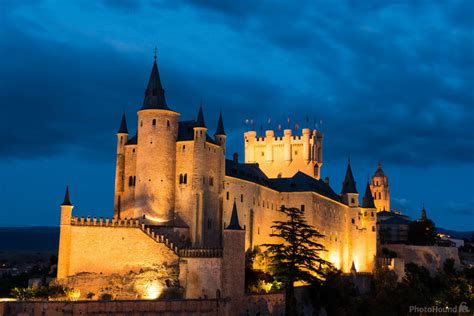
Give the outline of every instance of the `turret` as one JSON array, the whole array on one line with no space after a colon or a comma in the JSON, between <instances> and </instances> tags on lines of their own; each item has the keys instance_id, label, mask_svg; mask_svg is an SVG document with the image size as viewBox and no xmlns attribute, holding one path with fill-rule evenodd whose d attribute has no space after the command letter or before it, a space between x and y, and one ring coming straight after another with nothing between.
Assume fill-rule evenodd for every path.
<instances>
[{"instance_id":1,"label":"turret","mask_svg":"<svg viewBox=\"0 0 474 316\"><path fill-rule=\"evenodd\" d=\"M57 278L60 279L67 277L69 274L70 257L71 245L71 226L72 212L73 206L70 199L69 188L70 187L66 186L66 190L63 202L60 206L60 233L58 253L58 257Z\"/></svg>"},{"instance_id":2,"label":"turret","mask_svg":"<svg viewBox=\"0 0 474 316\"><path fill-rule=\"evenodd\" d=\"M383 171L380 163L379 163L376 171L372 177L371 183L370 187L373 194L375 204L377 211L390 211L390 195L388 178Z\"/></svg>"},{"instance_id":3,"label":"turret","mask_svg":"<svg viewBox=\"0 0 474 316\"><path fill-rule=\"evenodd\" d=\"M214 135L216 143L220 145L222 147L224 155L225 157L226 147L226 134L224 128L223 120L222 117L222 113L219 114L218 122L215 134Z\"/></svg>"},{"instance_id":4,"label":"turret","mask_svg":"<svg viewBox=\"0 0 474 316\"><path fill-rule=\"evenodd\" d=\"M128 140L128 130L126 120L125 113L123 113L121 121L120 126L117 133L117 143L116 162L115 183L114 206L114 217L120 218L120 215L123 201L124 185L125 156L125 151L124 147Z\"/></svg>"},{"instance_id":5,"label":"turret","mask_svg":"<svg viewBox=\"0 0 474 316\"><path fill-rule=\"evenodd\" d=\"M350 164L350 160L348 160L348 164L347 166L345 178L342 187L341 195L344 203L351 207L358 207L359 205L359 200L358 202L359 195L356 188L356 182L355 182Z\"/></svg>"},{"instance_id":6,"label":"turret","mask_svg":"<svg viewBox=\"0 0 474 316\"><path fill-rule=\"evenodd\" d=\"M145 215L147 219L157 224L165 224L173 219L175 196L176 154L176 142L178 131L178 125L179 113L172 110L168 107L161 81L155 56L150 78L145 93L144 101L141 109L138 113L138 123L136 169L135 196L135 204L138 216Z\"/></svg>"},{"instance_id":7,"label":"turret","mask_svg":"<svg viewBox=\"0 0 474 316\"><path fill-rule=\"evenodd\" d=\"M291 163L292 157L292 148L291 144L292 134L292 130L290 129L285 129L284 132L283 140L284 142L284 160L287 165Z\"/></svg>"},{"instance_id":8,"label":"turret","mask_svg":"<svg viewBox=\"0 0 474 316\"><path fill-rule=\"evenodd\" d=\"M243 308L242 301L245 294L245 232L240 225L238 218L236 203L234 202L230 222L228 226L224 228L223 237L222 279L222 292L224 298L230 298L230 302L226 308L228 314L237 315L241 314Z\"/></svg>"},{"instance_id":9,"label":"turret","mask_svg":"<svg viewBox=\"0 0 474 316\"><path fill-rule=\"evenodd\" d=\"M70 200L69 187L70 186L66 186L66 190L64 200L60 206L61 211L61 215L60 224L63 225L70 225L72 216L72 210L74 206L72 204Z\"/></svg>"}]
</instances>

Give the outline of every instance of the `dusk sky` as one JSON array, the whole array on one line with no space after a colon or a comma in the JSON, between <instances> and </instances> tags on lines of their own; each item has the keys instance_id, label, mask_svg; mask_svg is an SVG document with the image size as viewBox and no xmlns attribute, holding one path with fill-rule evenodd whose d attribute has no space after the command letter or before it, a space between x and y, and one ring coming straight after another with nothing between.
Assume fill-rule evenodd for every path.
<instances>
[{"instance_id":1,"label":"dusk sky","mask_svg":"<svg viewBox=\"0 0 474 316\"><path fill-rule=\"evenodd\" d=\"M184 120L194 118L202 101L208 131L213 135L221 109L228 138L228 158L236 151L243 160L243 133L247 128L244 120L253 119L259 135L261 125L275 129L290 116L290 124L306 125L306 115L324 134L322 177L329 176L334 191L340 192L349 154L359 193L363 194L367 178L374 173L379 161L389 178L392 206L413 218L418 218L424 202L429 217L441 228L474 231L474 1L345 1L222 1L217 0L131 1L4 1L0 2L0 131L2 138L0 145L0 226L59 225L59 206L69 183L75 215L112 216L114 183L116 134L122 113L126 113L131 133L136 132L136 112L140 108L153 61L154 46L158 49L158 64L168 103Z\"/></svg>"}]
</instances>

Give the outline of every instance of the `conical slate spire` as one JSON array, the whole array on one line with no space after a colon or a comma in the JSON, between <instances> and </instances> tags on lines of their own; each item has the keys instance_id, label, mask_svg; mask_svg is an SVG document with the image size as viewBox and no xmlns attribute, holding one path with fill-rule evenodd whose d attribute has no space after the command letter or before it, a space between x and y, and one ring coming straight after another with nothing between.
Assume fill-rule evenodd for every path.
<instances>
[{"instance_id":1,"label":"conical slate spire","mask_svg":"<svg viewBox=\"0 0 474 316\"><path fill-rule=\"evenodd\" d=\"M219 116L217 127L215 134L216 135L226 135L225 132L222 117L222 113L220 113Z\"/></svg>"},{"instance_id":2,"label":"conical slate spire","mask_svg":"<svg viewBox=\"0 0 474 316\"><path fill-rule=\"evenodd\" d=\"M155 58L150 76L147 88L145 92L144 103L143 101L142 110L149 109L162 109L169 110L166 101L165 96L165 92L162 86L159 73L155 54Z\"/></svg>"},{"instance_id":3,"label":"conical slate spire","mask_svg":"<svg viewBox=\"0 0 474 316\"><path fill-rule=\"evenodd\" d=\"M60 205L63 206L72 206L72 204L70 200L69 187L67 184L66 189L64 200L62 204Z\"/></svg>"},{"instance_id":4,"label":"conical slate spire","mask_svg":"<svg viewBox=\"0 0 474 316\"><path fill-rule=\"evenodd\" d=\"M239 223L237 209L235 199L234 202L232 211L231 218L229 225L225 228L228 230L243 230Z\"/></svg>"},{"instance_id":5,"label":"conical slate spire","mask_svg":"<svg viewBox=\"0 0 474 316\"><path fill-rule=\"evenodd\" d=\"M127 126L125 112L122 116L120 127L118 131L118 133L123 133L128 134L128 130Z\"/></svg>"},{"instance_id":6,"label":"conical slate spire","mask_svg":"<svg viewBox=\"0 0 474 316\"><path fill-rule=\"evenodd\" d=\"M341 194L352 193L358 193L356 187L356 183L353 176L350 164L350 159L348 162L345 178L343 183L342 190Z\"/></svg>"},{"instance_id":7,"label":"conical slate spire","mask_svg":"<svg viewBox=\"0 0 474 316\"><path fill-rule=\"evenodd\" d=\"M381 163L378 163L377 169L374 175L375 176L381 177L385 177L384 171L382 169Z\"/></svg>"},{"instance_id":8,"label":"conical slate spire","mask_svg":"<svg viewBox=\"0 0 474 316\"><path fill-rule=\"evenodd\" d=\"M369 182L367 182L366 190L363 198L362 205L363 208L376 208L375 205Z\"/></svg>"},{"instance_id":9,"label":"conical slate spire","mask_svg":"<svg viewBox=\"0 0 474 316\"><path fill-rule=\"evenodd\" d=\"M200 106L197 118L195 125L195 127L199 127L206 128L204 120L203 109L202 111L202 106Z\"/></svg>"}]
</instances>

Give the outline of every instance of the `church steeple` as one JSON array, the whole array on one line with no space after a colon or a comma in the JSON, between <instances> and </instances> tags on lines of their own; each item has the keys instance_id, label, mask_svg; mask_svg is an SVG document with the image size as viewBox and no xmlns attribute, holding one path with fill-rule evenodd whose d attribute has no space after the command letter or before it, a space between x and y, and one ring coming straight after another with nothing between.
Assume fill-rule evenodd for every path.
<instances>
[{"instance_id":1,"label":"church steeple","mask_svg":"<svg viewBox=\"0 0 474 316\"><path fill-rule=\"evenodd\" d=\"M159 109L170 110L166 102L165 96L165 92L162 86L157 64L156 59L156 53L155 53L153 65L148 84L147 88L145 91L145 95L143 104L141 110L149 109Z\"/></svg>"},{"instance_id":2,"label":"church steeple","mask_svg":"<svg viewBox=\"0 0 474 316\"><path fill-rule=\"evenodd\" d=\"M119 134L123 133L124 134L128 134L128 130L127 126L125 112L122 116L120 127L117 133Z\"/></svg>"},{"instance_id":3,"label":"church steeple","mask_svg":"<svg viewBox=\"0 0 474 316\"><path fill-rule=\"evenodd\" d=\"M215 134L216 135L226 135L225 132L222 117L222 113L220 112L218 120L217 128Z\"/></svg>"},{"instance_id":4,"label":"church steeple","mask_svg":"<svg viewBox=\"0 0 474 316\"><path fill-rule=\"evenodd\" d=\"M345 178L343 183L342 190L341 194L354 193L358 193L356 187L356 183L354 179L350 163L350 160L348 160L348 164L347 166Z\"/></svg>"}]
</instances>

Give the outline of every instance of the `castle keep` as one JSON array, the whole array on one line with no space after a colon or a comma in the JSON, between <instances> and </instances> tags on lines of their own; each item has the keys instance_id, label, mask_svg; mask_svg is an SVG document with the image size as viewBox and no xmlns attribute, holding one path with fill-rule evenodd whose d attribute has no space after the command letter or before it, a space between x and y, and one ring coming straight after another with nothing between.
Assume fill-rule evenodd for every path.
<instances>
[{"instance_id":1,"label":"castle keep","mask_svg":"<svg viewBox=\"0 0 474 316\"><path fill-rule=\"evenodd\" d=\"M117 135L114 211L111 218L76 217L71 214L73 209L68 190L61 208L61 228L58 269L58 278L85 291L90 291L96 279L111 276L128 276L134 287L123 298L139 297L144 298L156 297L174 282L183 287L185 298L214 297L236 297L244 293L244 266L245 252L274 241L271 236L273 221L284 219L278 210L281 206L302 208L308 221L326 237L321 241L328 250L322 256L344 272L349 272L353 266L358 272L372 272L376 250L376 211L389 208L388 182L380 166L371 182L367 184L361 203L349 162L340 195L334 192L327 181L321 180L323 133L305 127L299 132L287 128L282 136L276 136L273 130L267 130L264 136L258 136L255 130L244 133L245 147L245 159L242 164L234 154L233 159L226 159L226 136L222 114L216 115L216 130L210 130L200 107L196 119L183 120L175 109L167 104L155 56L143 103L138 113L137 133L129 133L124 114ZM97 283L94 292L105 292L108 287Z\"/></svg>"}]
</instances>

